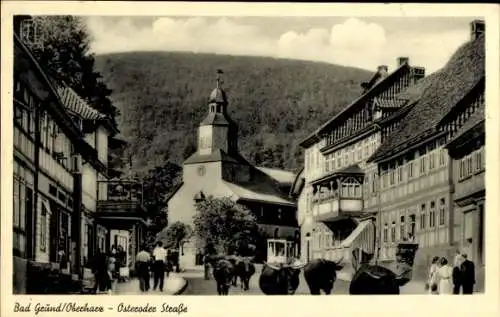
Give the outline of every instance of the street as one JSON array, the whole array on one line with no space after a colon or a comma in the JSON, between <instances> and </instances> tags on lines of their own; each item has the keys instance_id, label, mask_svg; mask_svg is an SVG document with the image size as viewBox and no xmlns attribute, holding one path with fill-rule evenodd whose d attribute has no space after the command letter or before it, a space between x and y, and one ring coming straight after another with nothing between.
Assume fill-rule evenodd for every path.
<instances>
[{"instance_id":1,"label":"street","mask_svg":"<svg viewBox=\"0 0 500 317\"><path fill-rule=\"evenodd\" d=\"M203 270L199 269L192 269L184 273L183 276L188 282L187 290L181 295L217 295L217 290L215 281L213 277L209 280L204 280ZM260 270L258 269L256 273L252 277L250 281L250 289L247 291L243 291L240 286L239 279L237 287L232 286L229 291L229 295L264 295L261 291L258 284ZM348 283L341 280L337 280L334 285L333 294L338 294L343 295L348 294ZM299 286L296 292L297 295L306 295L310 294L302 273L301 272Z\"/></svg>"}]
</instances>

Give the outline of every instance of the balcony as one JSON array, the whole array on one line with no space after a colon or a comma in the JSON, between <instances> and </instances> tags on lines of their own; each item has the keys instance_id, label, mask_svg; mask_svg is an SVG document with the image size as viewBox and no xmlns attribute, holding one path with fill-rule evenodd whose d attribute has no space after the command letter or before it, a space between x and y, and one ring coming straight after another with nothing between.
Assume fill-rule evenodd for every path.
<instances>
[{"instance_id":1,"label":"balcony","mask_svg":"<svg viewBox=\"0 0 500 317\"><path fill-rule=\"evenodd\" d=\"M364 174L357 165L331 174L312 182L314 196L312 200L313 210L313 216L316 221L327 222L331 222L339 220L343 218L356 217L363 216L363 182Z\"/></svg>"},{"instance_id":2,"label":"balcony","mask_svg":"<svg viewBox=\"0 0 500 317\"><path fill-rule=\"evenodd\" d=\"M98 196L96 217L100 219L101 223L106 224L116 229L127 229L133 224L138 222L146 224L146 210L143 204L143 191L141 182L133 180L113 180L111 181L98 181Z\"/></svg>"}]
</instances>

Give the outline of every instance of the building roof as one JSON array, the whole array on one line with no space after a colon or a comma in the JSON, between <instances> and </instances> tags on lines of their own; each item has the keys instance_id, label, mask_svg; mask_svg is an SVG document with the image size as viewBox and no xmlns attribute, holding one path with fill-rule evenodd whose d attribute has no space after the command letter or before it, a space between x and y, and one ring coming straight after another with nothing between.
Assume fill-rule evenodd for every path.
<instances>
[{"instance_id":1,"label":"building roof","mask_svg":"<svg viewBox=\"0 0 500 317\"><path fill-rule=\"evenodd\" d=\"M226 126L231 125L229 121L223 113L209 112L207 116L205 118L200 124L200 126L209 125L222 125Z\"/></svg>"},{"instance_id":2,"label":"building roof","mask_svg":"<svg viewBox=\"0 0 500 317\"><path fill-rule=\"evenodd\" d=\"M453 137L448 143L448 145L450 145L467 134L467 132L475 127L480 124L484 124L485 118L485 108L483 107L479 107L470 117L465 123L457 132Z\"/></svg>"},{"instance_id":3,"label":"building roof","mask_svg":"<svg viewBox=\"0 0 500 317\"><path fill-rule=\"evenodd\" d=\"M227 98L226 94L222 88L218 87L214 89L213 89L211 93L209 98L209 102L212 103L227 104Z\"/></svg>"},{"instance_id":4,"label":"building roof","mask_svg":"<svg viewBox=\"0 0 500 317\"><path fill-rule=\"evenodd\" d=\"M477 39L466 43L457 50L445 66L421 86L417 90L422 90L415 105L402 120L399 128L391 134L391 138L384 142L377 151L370 159L370 161L380 160L391 155L399 152L408 147L410 141L424 138L436 132L439 123L455 106L459 102L485 77L485 62L484 64L485 53L484 34Z\"/></svg>"},{"instance_id":5,"label":"building roof","mask_svg":"<svg viewBox=\"0 0 500 317\"><path fill-rule=\"evenodd\" d=\"M295 197L299 196L305 184L304 169L304 167L302 167L295 177L292 186L291 185L289 196L291 197Z\"/></svg>"},{"instance_id":6,"label":"building roof","mask_svg":"<svg viewBox=\"0 0 500 317\"><path fill-rule=\"evenodd\" d=\"M405 105L408 101L407 99L397 98L385 99L387 98L375 98L374 103L377 106L384 109L398 109Z\"/></svg>"},{"instance_id":7,"label":"building roof","mask_svg":"<svg viewBox=\"0 0 500 317\"><path fill-rule=\"evenodd\" d=\"M75 113L81 117L86 120L97 120L106 118L106 116L93 108L86 102L72 89L68 87L60 85L57 89L59 95L61 100L68 110Z\"/></svg>"},{"instance_id":8,"label":"building roof","mask_svg":"<svg viewBox=\"0 0 500 317\"><path fill-rule=\"evenodd\" d=\"M234 195L239 199L250 201L291 206L297 206L294 202L282 197L275 191L269 190L265 190L264 186L260 186L263 184L237 184L226 181L222 181Z\"/></svg>"},{"instance_id":9,"label":"building roof","mask_svg":"<svg viewBox=\"0 0 500 317\"><path fill-rule=\"evenodd\" d=\"M367 97L371 96L371 94L385 82L392 80L395 77L404 69L410 67L407 63L403 63L394 71L373 84L373 86L369 88L363 94L326 122L319 127L304 140L300 143L301 147L308 143L312 140L318 137L318 135L322 132L342 115L348 112L349 110L360 102L364 101ZM377 77L378 72L371 81L379 80L378 79L380 76Z\"/></svg>"},{"instance_id":10,"label":"building roof","mask_svg":"<svg viewBox=\"0 0 500 317\"><path fill-rule=\"evenodd\" d=\"M235 156L227 154L226 152L221 149L218 149L207 155L202 155L196 152L183 162L185 165L190 164L202 163L213 162L218 162L222 161L224 162L241 163L242 161L239 156Z\"/></svg>"},{"instance_id":11,"label":"building roof","mask_svg":"<svg viewBox=\"0 0 500 317\"><path fill-rule=\"evenodd\" d=\"M279 169L263 167L256 167L256 168L269 176L279 183L284 184L290 185L294 182L295 176L293 173L288 171Z\"/></svg>"}]
</instances>

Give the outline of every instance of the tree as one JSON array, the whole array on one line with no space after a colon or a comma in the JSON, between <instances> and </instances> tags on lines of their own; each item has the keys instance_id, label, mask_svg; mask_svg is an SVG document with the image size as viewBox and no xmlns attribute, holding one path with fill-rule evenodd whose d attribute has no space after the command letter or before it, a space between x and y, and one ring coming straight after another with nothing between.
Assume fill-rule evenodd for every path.
<instances>
[{"instance_id":1,"label":"tree","mask_svg":"<svg viewBox=\"0 0 500 317\"><path fill-rule=\"evenodd\" d=\"M58 80L62 80L74 90L77 94L88 102L92 107L109 116L114 124L116 125L115 117L119 115L118 109L114 106L109 98L111 91L102 80L101 74L95 70L95 60L94 55L89 52L91 38L85 24L81 18L76 16L37 16L32 18L39 31L42 43L41 47L33 47L33 53L43 67L45 67Z\"/></svg>"},{"instance_id":2,"label":"tree","mask_svg":"<svg viewBox=\"0 0 500 317\"><path fill-rule=\"evenodd\" d=\"M153 224L150 230L155 234L159 232L167 226L167 197L175 188L178 183L179 185L182 169L180 166L167 161L163 166L159 166L149 170L143 181L143 188L144 196L143 201L150 219L152 219Z\"/></svg>"},{"instance_id":3,"label":"tree","mask_svg":"<svg viewBox=\"0 0 500 317\"><path fill-rule=\"evenodd\" d=\"M192 228L188 225L178 221L165 228L157 234L157 240L162 241L165 247L170 248L179 248L181 243L184 239L189 238L192 233Z\"/></svg>"},{"instance_id":4,"label":"tree","mask_svg":"<svg viewBox=\"0 0 500 317\"><path fill-rule=\"evenodd\" d=\"M194 233L204 244L205 248L212 246L219 252L229 254L237 250L242 250L249 247L250 244L254 244L258 230L256 219L250 210L226 197L224 198L215 198L209 195L209 197L196 203L197 214L194 217Z\"/></svg>"}]
</instances>

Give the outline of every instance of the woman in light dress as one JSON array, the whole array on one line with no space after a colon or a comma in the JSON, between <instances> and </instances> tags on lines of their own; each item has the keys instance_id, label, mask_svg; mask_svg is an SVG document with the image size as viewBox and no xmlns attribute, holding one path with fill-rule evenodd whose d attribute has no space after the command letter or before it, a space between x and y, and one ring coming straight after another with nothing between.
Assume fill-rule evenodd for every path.
<instances>
[{"instance_id":1,"label":"woman in light dress","mask_svg":"<svg viewBox=\"0 0 500 317\"><path fill-rule=\"evenodd\" d=\"M448 263L447 259L443 257L440 261L440 266L435 275L436 277L436 281L438 285L438 290L440 295L444 295L453 294L453 280L452 282L453 269Z\"/></svg>"},{"instance_id":2,"label":"woman in light dress","mask_svg":"<svg viewBox=\"0 0 500 317\"><path fill-rule=\"evenodd\" d=\"M437 288L436 277L439 267L438 263L440 259L439 257L435 256L432 260L431 265L429 271L428 284L429 290L428 290L430 294L438 294Z\"/></svg>"}]
</instances>

